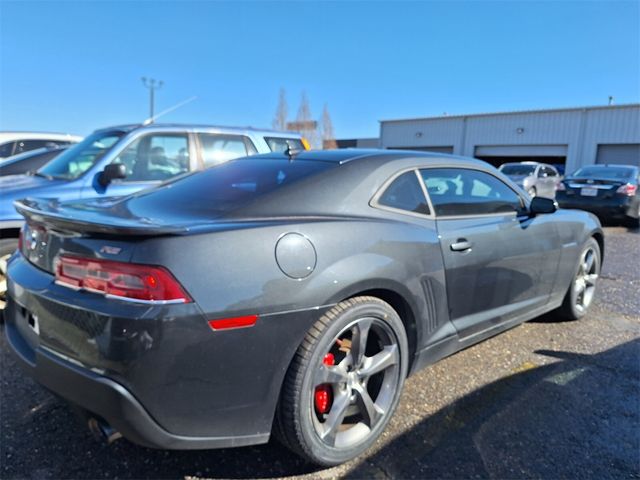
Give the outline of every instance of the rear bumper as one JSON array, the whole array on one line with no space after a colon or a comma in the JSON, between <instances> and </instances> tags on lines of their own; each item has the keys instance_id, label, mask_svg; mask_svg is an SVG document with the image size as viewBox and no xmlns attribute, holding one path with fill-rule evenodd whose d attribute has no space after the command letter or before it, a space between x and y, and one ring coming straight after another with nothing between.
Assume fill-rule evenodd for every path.
<instances>
[{"instance_id":1,"label":"rear bumper","mask_svg":"<svg viewBox=\"0 0 640 480\"><path fill-rule=\"evenodd\" d=\"M570 209L578 209L587 211L592 213L603 219L623 219L629 215L633 201L633 197L616 197L604 199L589 197L583 197L577 194L573 195L567 195L563 192L557 192L556 196L556 200L561 208Z\"/></svg>"},{"instance_id":2,"label":"rear bumper","mask_svg":"<svg viewBox=\"0 0 640 480\"><path fill-rule=\"evenodd\" d=\"M165 449L206 449L249 445L268 442L269 433L241 436L215 437L193 437L173 434L167 431L156 422L131 392L117 382L74 364L55 353L42 347L32 350L21 335L16 326L9 322L5 329L8 342L24 371L45 387L70 402L106 421L113 428L118 431L127 439L142 446Z\"/></svg>"},{"instance_id":3,"label":"rear bumper","mask_svg":"<svg viewBox=\"0 0 640 480\"><path fill-rule=\"evenodd\" d=\"M144 446L167 449L204 449L264 443L268 441L284 375L299 343L310 326L325 308L262 315L256 325L250 328L214 331L209 328L206 318L195 304L148 306L108 299L96 294L75 291L55 284L51 275L35 267L18 254L10 261L8 271L8 301L5 313L6 333L10 345L26 372L50 390L106 422L128 439Z\"/></svg>"}]
</instances>

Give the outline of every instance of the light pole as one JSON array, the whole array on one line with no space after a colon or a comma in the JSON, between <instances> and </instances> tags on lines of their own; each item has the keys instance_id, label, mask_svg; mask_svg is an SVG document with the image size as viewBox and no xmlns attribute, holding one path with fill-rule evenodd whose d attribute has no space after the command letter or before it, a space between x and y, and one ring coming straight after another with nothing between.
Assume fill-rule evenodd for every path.
<instances>
[{"instance_id":1,"label":"light pole","mask_svg":"<svg viewBox=\"0 0 640 480\"><path fill-rule=\"evenodd\" d=\"M152 78L142 77L141 79L145 87L149 89L150 95L150 123L153 123L154 109L154 96L155 90L159 89L164 85L162 80L158 81L158 80Z\"/></svg>"}]
</instances>

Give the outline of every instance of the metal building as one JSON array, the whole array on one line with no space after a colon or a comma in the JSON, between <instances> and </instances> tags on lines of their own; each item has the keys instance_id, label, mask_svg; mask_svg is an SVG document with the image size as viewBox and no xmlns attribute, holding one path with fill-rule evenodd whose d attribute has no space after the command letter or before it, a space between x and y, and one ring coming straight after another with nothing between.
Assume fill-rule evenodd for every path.
<instances>
[{"instance_id":1,"label":"metal building","mask_svg":"<svg viewBox=\"0 0 640 480\"><path fill-rule=\"evenodd\" d=\"M505 162L520 161L538 161L564 166L568 173L583 165L597 163L640 164L640 104L619 105L512 112L448 116L381 121L380 142L382 148L409 149L450 153L480 158L497 166Z\"/></svg>"}]
</instances>

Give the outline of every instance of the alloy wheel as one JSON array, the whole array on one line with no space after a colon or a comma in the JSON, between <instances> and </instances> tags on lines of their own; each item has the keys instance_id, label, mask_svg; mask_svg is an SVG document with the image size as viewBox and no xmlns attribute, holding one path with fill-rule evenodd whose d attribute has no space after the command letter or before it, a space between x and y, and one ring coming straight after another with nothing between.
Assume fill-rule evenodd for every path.
<instances>
[{"instance_id":1,"label":"alloy wheel","mask_svg":"<svg viewBox=\"0 0 640 480\"><path fill-rule=\"evenodd\" d=\"M573 283L575 308L580 312L584 311L588 308L592 301L598 277L599 267L599 258L597 253L593 247L589 247L583 252L577 273Z\"/></svg>"},{"instance_id":2,"label":"alloy wheel","mask_svg":"<svg viewBox=\"0 0 640 480\"><path fill-rule=\"evenodd\" d=\"M313 375L311 403L309 406L315 432L320 440L329 447L338 448L349 448L366 440L375 428L391 409L399 385L400 365L400 351L394 332L384 321L371 317L365 317L357 320L348 325L333 339L330 349L325 354Z\"/></svg>"}]
</instances>

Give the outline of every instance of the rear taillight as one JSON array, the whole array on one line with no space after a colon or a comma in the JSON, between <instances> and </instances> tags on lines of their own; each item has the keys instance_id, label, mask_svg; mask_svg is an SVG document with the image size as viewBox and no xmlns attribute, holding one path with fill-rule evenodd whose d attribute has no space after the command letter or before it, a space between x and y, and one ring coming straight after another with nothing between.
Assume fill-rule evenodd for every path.
<instances>
[{"instance_id":1,"label":"rear taillight","mask_svg":"<svg viewBox=\"0 0 640 480\"><path fill-rule=\"evenodd\" d=\"M56 283L76 289L82 289L110 296L139 301L154 302L187 303L193 301L170 272L162 267L118 262L107 260L61 255L58 259L56 270Z\"/></svg>"},{"instance_id":2,"label":"rear taillight","mask_svg":"<svg viewBox=\"0 0 640 480\"><path fill-rule=\"evenodd\" d=\"M619 187L616 192L627 196L634 196L636 193L638 187L637 185L629 184L629 183Z\"/></svg>"}]
</instances>

